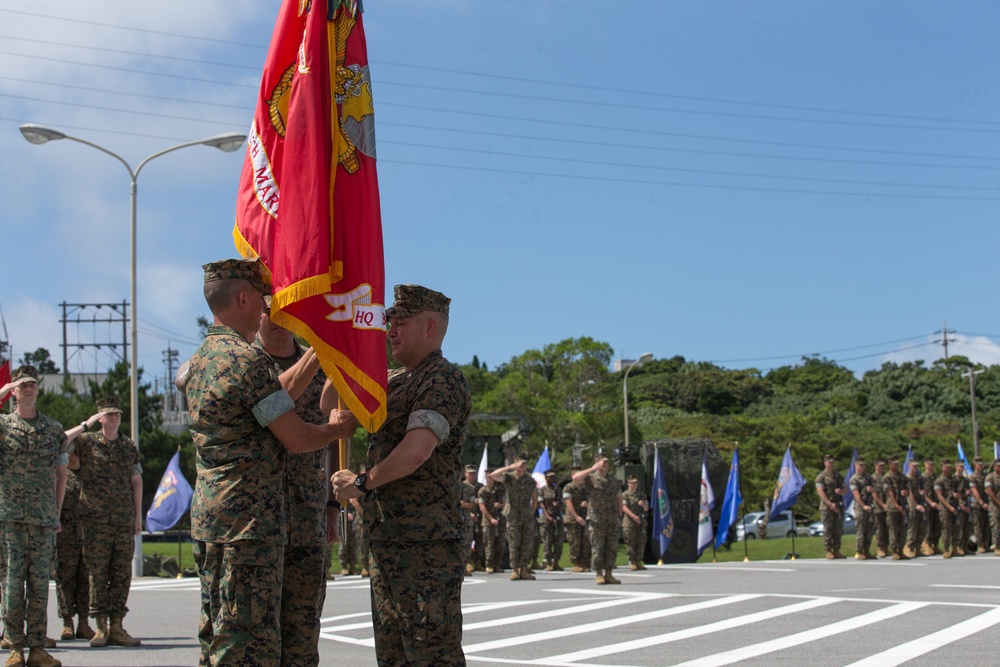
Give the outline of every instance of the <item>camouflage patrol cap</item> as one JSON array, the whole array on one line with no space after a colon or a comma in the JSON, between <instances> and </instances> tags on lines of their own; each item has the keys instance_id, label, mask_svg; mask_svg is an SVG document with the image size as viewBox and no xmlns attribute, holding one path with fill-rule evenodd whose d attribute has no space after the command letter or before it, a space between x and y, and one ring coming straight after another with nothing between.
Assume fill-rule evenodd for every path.
<instances>
[{"instance_id":1,"label":"camouflage patrol cap","mask_svg":"<svg viewBox=\"0 0 1000 667\"><path fill-rule=\"evenodd\" d=\"M477 473L478 471L478 466L477 466L473 464L469 464L465 466L465 472L472 472Z\"/></svg>"},{"instance_id":2,"label":"camouflage patrol cap","mask_svg":"<svg viewBox=\"0 0 1000 667\"><path fill-rule=\"evenodd\" d=\"M248 281L254 288L260 291L265 295L271 295L271 287L264 281L262 267L259 259L225 259L203 265L205 283L220 280L240 279Z\"/></svg>"},{"instance_id":3,"label":"camouflage patrol cap","mask_svg":"<svg viewBox=\"0 0 1000 667\"><path fill-rule=\"evenodd\" d=\"M394 290L394 304L385 310L386 317L392 317L403 318L410 317L424 311L430 311L448 314L451 300L443 294L418 285L395 285Z\"/></svg>"},{"instance_id":4,"label":"camouflage patrol cap","mask_svg":"<svg viewBox=\"0 0 1000 667\"><path fill-rule=\"evenodd\" d=\"M828 454L823 457L823 461L825 462L829 461L831 462L835 462L835 458L831 455Z\"/></svg>"},{"instance_id":5,"label":"camouflage patrol cap","mask_svg":"<svg viewBox=\"0 0 1000 667\"><path fill-rule=\"evenodd\" d=\"M857 465L866 465L866 463L864 459L860 457L858 457L855 461L856 466Z\"/></svg>"},{"instance_id":6,"label":"camouflage patrol cap","mask_svg":"<svg viewBox=\"0 0 1000 667\"><path fill-rule=\"evenodd\" d=\"M630 483L633 482L637 482L639 481L637 476L635 475L629 475L626 481Z\"/></svg>"},{"instance_id":7,"label":"camouflage patrol cap","mask_svg":"<svg viewBox=\"0 0 1000 667\"><path fill-rule=\"evenodd\" d=\"M102 414L113 413L121 414L120 404L119 400L115 395L96 400L98 412Z\"/></svg>"},{"instance_id":8,"label":"camouflage patrol cap","mask_svg":"<svg viewBox=\"0 0 1000 667\"><path fill-rule=\"evenodd\" d=\"M39 380L39 373L36 367L29 365L23 365L15 370L12 376L12 381L16 382L20 380L22 384L26 382L33 382L37 383Z\"/></svg>"},{"instance_id":9,"label":"camouflage patrol cap","mask_svg":"<svg viewBox=\"0 0 1000 667\"><path fill-rule=\"evenodd\" d=\"M558 475L556 473L553 469L549 469L544 472L544 476L547 478L554 478Z\"/></svg>"}]
</instances>

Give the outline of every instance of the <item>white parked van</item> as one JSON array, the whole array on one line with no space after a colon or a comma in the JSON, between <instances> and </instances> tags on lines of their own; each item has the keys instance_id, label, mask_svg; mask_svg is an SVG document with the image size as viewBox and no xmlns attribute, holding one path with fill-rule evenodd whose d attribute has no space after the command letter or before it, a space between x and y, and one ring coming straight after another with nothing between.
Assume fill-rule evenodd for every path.
<instances>
[{"instance_id":1,"label":"white parked van","mask_svg":"<svg viewBox=\"0 0 1000 667\"><path fill-rule=\"evenodd\" d=\"M766 534L768 538L791 537L796 536L796 526L794 516L791 510L783 510L778 517L768 522ZM764 516L765 512L752 512L746 514L741 521L736 522L736 541L746 539L759 539L759 525Z\"/></svg>"}]
</instances>

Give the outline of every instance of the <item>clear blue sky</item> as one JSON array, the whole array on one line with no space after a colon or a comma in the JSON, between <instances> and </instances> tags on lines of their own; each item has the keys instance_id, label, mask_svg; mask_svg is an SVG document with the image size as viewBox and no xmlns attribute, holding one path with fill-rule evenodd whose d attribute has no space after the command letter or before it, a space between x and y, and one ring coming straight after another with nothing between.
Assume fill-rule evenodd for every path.
<instances>
[{"instance_id":1,"label":"clear blue sky","mask_svg":"<svg viewBox=\"0 0 1000 667\"><path fill-rule=\"evenodd\" d=\"M368 0L365 15L375 99L387 283L416 282L441 290L455 300L445 355L462 364L476 355L492 368L523 352L570 337L587 336L612 344L617 357L681 355L734 368L773 368L819 352L860 373L890 359L937 358L942 321L956 331L950 351L987 363L1000 362L1000 317L996 304L1000 155L1000 89L997 85L1000 7L991 2L884 1L709 3L489 0ZM278 1L134 3L56 0L36 5L0 0L0 120L5 288L1 300L15 356L45 345L61 364L60 302L122 302L129 290L128 178L120 164L92 149L68 141L30 146L16 130L23 121L45 124L105 146L132 163L175 143L248 128ZM197 346L196 315L209 313L201 295L201 263L235 255L231 233L241 156L198 146L152 161L139 177L139 280L140 360L148 377L163 375L167 340L185 359ZM73 324L70 341L121 340L120 326ZM73 354L73 371L103 370L107 360L90 349Z\"/></svg>"}]
</instances>

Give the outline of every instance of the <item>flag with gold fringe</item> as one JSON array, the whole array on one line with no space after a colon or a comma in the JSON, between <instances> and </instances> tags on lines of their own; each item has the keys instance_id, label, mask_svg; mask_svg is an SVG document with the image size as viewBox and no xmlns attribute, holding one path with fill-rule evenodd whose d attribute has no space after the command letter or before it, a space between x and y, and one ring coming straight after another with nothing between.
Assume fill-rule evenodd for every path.
<instances>
[{"instance_id":1,"label":"flag with gold fringe","mask_svg":"<svg viewBox=\"0 0 1000 667\"><path fill-rule=\"evenodd\" d=\"M386 363L384 297L384 263L375 147L373 102L360 0L284 0L279 12L264 69L238 191L234 240L238 251L245 257L261 257L272 285L271 319L312 344L323 368L346 405L368 431L376 431L385 418L387 368Z\"/></svg>"}]
</instances>

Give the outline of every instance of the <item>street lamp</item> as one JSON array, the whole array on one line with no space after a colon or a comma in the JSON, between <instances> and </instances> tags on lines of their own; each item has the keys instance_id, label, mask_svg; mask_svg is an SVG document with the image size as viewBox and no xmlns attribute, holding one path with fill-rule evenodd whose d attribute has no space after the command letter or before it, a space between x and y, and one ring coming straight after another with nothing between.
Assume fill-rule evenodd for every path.
<instances>
[{"instance_id":1,"label":"street lamp","mask_svg":"<svg viewBox=\"0 0 1000 667\"><path fill-rule=\"evenodd\" d=\"M629 428L628 405L627 379L630 372L635 367L640 366L653 359L652 353L644 353L627 368L624 375L623 382L624 412L624 447L627 452L629 445Z\"/></svg>"},{"instance_id":2,"label":"street lamp","mask_svg":"<svg viewBox=\"0 0 1000 667\"><path fill-rule=\"evenodd\" d=\"M234 152L242 146L246 139L246 135L238 133L219 134L199 140L182 143L157 152L145 158L133 169L127 161L115 153L95 143L69 135L61 131L35 124L23 124L19 129L26 140L32 144L39 145L55 140L66 139L92 147L118 160L128 171L130 178L131 241L131 319L130 342L131 346L130 367L131 436L137 448L139 444L138 393L137 288L136 249L137 215L137 178L143 167L153 159L183 148L199 145L204 145L216 148L225 152ZM137 548L133 563L133 573L141 575L142 563L141 548ZM137 539L137 545L141 547L141 534Z\"/></svg>"}]
</instances>

